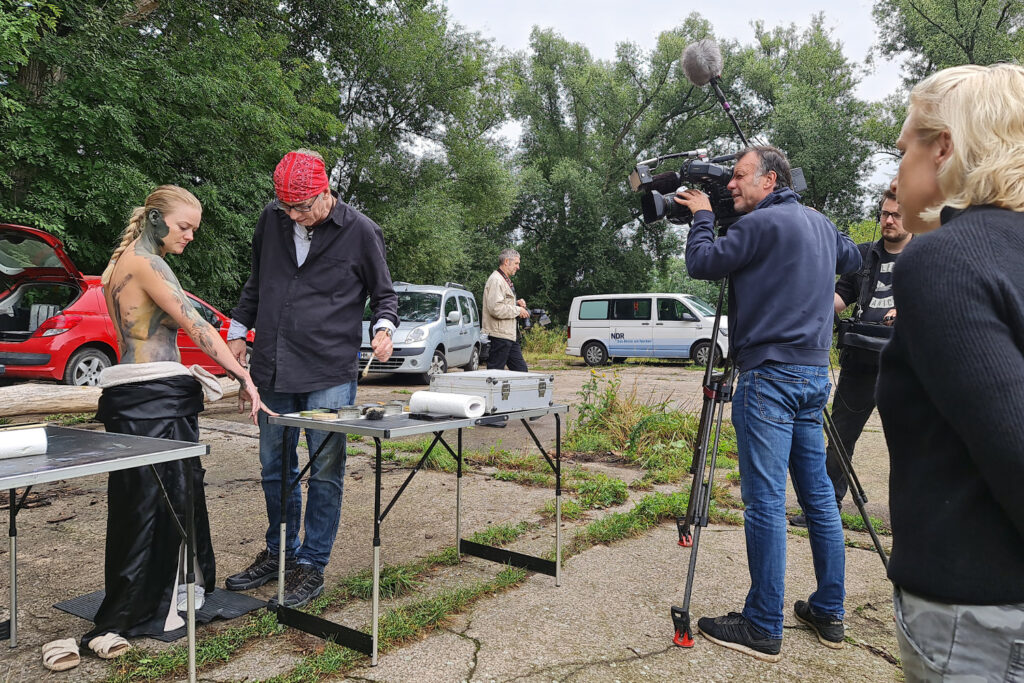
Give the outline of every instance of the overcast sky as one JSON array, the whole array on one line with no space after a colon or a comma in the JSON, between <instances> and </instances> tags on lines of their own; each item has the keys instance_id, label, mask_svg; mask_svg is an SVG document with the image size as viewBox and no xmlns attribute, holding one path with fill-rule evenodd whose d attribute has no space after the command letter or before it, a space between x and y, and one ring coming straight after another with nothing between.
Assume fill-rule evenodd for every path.
<instances>
[{"instance_id":1,"label":"overcast sky","mask_svg":"<svg viewBox=\"0 0 1024 683\"><path fill-rule=\"evenodd\" d=\"M731 0L703 3L632 2L624 0L448 0L446 4L454 21L512 51L527 50L531 29L536 25L553 29L568 40L584 44L595 58L613 60L617 42L630 41L649 49L655 47L657 34L681 24L690 13L696 11L710 21L716 36L732 38L744 43L753 42L752 22L760 18L768 28L792 24L805 30L812 15L824 12L826 27L841 44L848 59L861 64L877 39L877 28L871 15L871 0L847 0L840 2L797 0L778 2ZM856 94L865 100L879 100L898 89L900 80L898 64L876 58L873 73L863 77ZM894 171L885 164L876 171L873 181Z\"/></svg>"},{"instance_id":2,"label":"overcast sky","mask_svg":"<svg viewBox=\"0 0 1024 683\"><path fill-rule=\"evenodd\" d=\"M748 43L753 40L752 21L762 19L767 27L795 24L802 29L807 27L813 14L824 12L826 27L832 31L832 38L840 41L848 58L861 63L876 40L877 30L871 15L872 2L868 0L848 0L839 3L805 0L789 0L783 3L755 2L748 0L732 0L705 3L658 3L615 0L447 0L448 11L456 22L513 51L527 49L532 26L549 27L571 41L584 44L595 58L610 60L614 58L616 43L629 40L649 49L654 48L658 34L681 24L687 15L695 10L711 22L715 34ZM878 59L876 73L865 78L858 89L858 97L876 101L898 88L899 82L898 66Z\"/></svg>"}]
</instances>

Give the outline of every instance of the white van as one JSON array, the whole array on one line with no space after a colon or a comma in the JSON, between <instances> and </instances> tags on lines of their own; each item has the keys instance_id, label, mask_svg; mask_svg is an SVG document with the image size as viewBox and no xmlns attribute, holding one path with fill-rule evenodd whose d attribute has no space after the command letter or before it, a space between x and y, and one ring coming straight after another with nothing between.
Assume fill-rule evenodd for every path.
<instances>
[{"instance_id":1,"label":"white van","mask_svg":"<svg viewBox=\"0 0 1024 683\"><path fill-rule=\"evenodd\" d=\"M715 312L711 306L697 297L685 294L645 293L641 294L617 294L580 296L573 299L569 314L567 355L582 356L589 366L601 365L611 360L621 362L630 357L689 359L698 364L707 364ZM728 352L728 330L724 315L718 337L717 357L724 358Z\"/></svg>"}]
</instances>

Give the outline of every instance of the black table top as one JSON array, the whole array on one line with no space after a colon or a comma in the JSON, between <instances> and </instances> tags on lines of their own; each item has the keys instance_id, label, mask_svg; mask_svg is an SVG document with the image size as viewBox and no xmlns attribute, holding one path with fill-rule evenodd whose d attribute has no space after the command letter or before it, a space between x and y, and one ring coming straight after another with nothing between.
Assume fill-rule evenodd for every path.
<instances>
[{"instance_id":1,"label":"black table top","mask_svg":"<svg viewBox=\"0 0 1024 683\"><path fill-rule=\"evenodd\" d=\"M91 475L208 454L209 447L201 444L46 425L47 441L47 453L40 455L0 459L0 490L22 487L59 480ZM0 441L4 432L0 431Z\"/></svg>"}]
</instances>

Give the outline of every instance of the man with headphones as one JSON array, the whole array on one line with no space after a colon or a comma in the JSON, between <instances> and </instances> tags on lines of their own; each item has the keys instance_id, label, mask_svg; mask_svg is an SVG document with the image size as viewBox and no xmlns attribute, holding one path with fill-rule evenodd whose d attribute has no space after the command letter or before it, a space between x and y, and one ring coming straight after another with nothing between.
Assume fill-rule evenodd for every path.
<instances>
[{"instance_id":1,"label":"man with headphones","mask_svg":"<svg viewBox=\"0 0 1024 683\"><path fill-rule=\"evenodd\" d=\"M896 318L892 292L892 273L896 259L910 241L911 234L904 230L894 183L883 194L878 217L882 236L877 242L867 242L857 245L863 260L862 268L839 278L835 285L834 302L837 315L853 304L857 306L853 321L891 326ZM833 401L832 416L839 438L852 460L855 445L875 405L875 385L878 372L879 350L845 344L840 354L841 370ZM827 450L827 470L834 487L837 501L840 508L849 486L841 467L835 445L829 442ZM806 520L802 512L790 518L790 525L806 527Z\"/></svg>"}]
</instances>

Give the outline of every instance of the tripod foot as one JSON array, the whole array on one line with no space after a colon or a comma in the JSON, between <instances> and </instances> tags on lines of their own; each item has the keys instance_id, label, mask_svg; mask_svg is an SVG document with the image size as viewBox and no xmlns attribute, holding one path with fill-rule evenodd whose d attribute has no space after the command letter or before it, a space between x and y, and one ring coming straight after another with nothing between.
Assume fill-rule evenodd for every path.
<instances>
[{"instance_id":1,"label":"tripod foot","mask_svg":"<svg viewBox=\"0 0 1024 683\"><path fill-rule=\"evenodd\" d=\"M686 522L685 518L677 518L676 522L678 535L678 545L685 547L692 547L693 543L693 537L690 529L690 525Z\"/></svg>"},{"instance_id":2,"label":"tripod foot","mask_svg":"<svg viewBox=\"0 0 1024 683\"><path fill-rule=\"evenodd\" d=\"M690 628L690 618L688 612L680 608L672 607L671 614L675 629L673 640L674 644L681 647L690 648L695 645Z\"/></svg>"}]
</instances>

